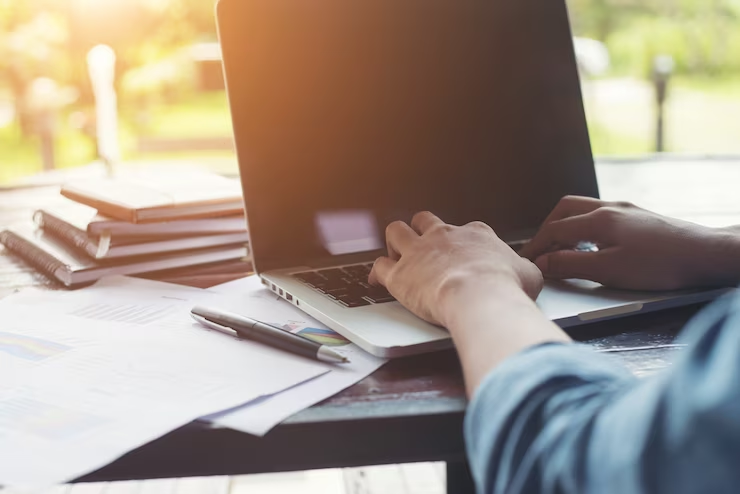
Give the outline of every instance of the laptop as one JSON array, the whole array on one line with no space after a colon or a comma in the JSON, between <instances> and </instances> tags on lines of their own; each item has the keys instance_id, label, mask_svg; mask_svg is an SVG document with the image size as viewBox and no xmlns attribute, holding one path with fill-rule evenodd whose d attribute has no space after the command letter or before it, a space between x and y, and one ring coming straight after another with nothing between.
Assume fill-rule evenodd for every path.
<instances>
[{"instance_id":1,"label":"laptop","mask_svg":"<svg viewBox=\"0 0 740 494\"><path fill-rule=\"evenodd\" d=\"M396 220L409 221L416 211L430 210L452 225L484 220L515 248L531 237L559 199L568 194L599 197L565 0L221 0L217 7L219 32L244 194L253 266L269 289L376 356L399 357L451 347L449 332L413 316L384 289L366 283L373 261L385 251L384 227ZM610 290L593 283L574 281L548 284L537 302L547 316L565 327L586 322L702 301L718 295L714 292L647 294Z\"/></svg>"}]
</instances>

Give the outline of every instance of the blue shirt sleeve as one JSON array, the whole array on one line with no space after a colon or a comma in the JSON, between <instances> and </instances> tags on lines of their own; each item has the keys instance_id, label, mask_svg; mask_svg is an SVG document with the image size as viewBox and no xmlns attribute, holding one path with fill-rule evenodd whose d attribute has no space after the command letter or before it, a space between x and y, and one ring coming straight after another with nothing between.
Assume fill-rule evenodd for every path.
<instances>
[{"instance_id":1,"label":"blue shirt sleeve","mask_svg":"<svg viewBox=\"0 0 740 494\"><path fill-rule=\"evenodd\" d=\"M653 378L637 380L618 361L580 345L547 344L529 349L507 360L484 380L470 404L464 427L470 464L479 493L636 493L709 493L740 492L740 297L726 297L699 314L684 331L688 348L669 370Z\"/></svg>"}]
</instances>

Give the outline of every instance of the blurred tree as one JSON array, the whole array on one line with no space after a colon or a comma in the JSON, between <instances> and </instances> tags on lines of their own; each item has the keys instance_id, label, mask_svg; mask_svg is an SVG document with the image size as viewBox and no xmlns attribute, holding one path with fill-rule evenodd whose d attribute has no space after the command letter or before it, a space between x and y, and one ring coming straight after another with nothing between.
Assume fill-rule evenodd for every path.
<instances>
[{"instance_id":1,"label":"blurred tree","mask_svg":"<svg viewBox=\"0 0 740 494\"><path fill-rule=\"evenodd\" d=\"M606 42L609 36L636 15L647 10L646 2L633 0L568 0L570 15L574 30L578 35Z\"/></svg>"},{"instance_id":2,"label":"blurred tree","mask_svg":"<svg viewBox=\"0 0 740 494\"><path fill-rule=\"evenodd\" d=\"M12 0L0 0L0 86L5 86L11 93L16 103L16 116L24 133L30 131L31 125L24 107L25 94L32 80L53 74L56 81L65 82L68 78L68 66L66 57L61 56L67 39L67 29L63 18L55 13L37 9L33 2L12 2Z\"/></svg>"},{"instance_id":3,"label":"blurred tree","mask_svg":"<svg viewBox=\"0 0 740 494\"><path fill-rule=\"evenodd\" d=\"M151 82L158 78L171 81L170 85L181 84L187 75L187 67L177 62L175 55L195 41L215 41L214 0L0 0L0 86L9 89L18 103L31 81L39 77L50 77L62 86L73 85L82 94L78 104L82 108L93 103L85 65L85 55L92 46L101 43L109 44L117 52L119 84L127 78L136 91L157 91L158 84ZM672 55L678 73L740 73L740 0L568 0L575 34L600 40L608 46L616 72L648 75L653 57L659 54ZM178 92L167 89L166 94L177 96Z\"/></svg>"},{"instance_id":4,"label":"blurred tree","mask_svg":"<svg viewBox=\"0 0 740 494\"><path fill-rule=\"evenodd\" d=\"M23 120L22 102L24 93L31 81L39 77L48 77L61 84L75 86L81 93L80 106L86 106L93 102L85 64L85 54L94 46L101 43L111 46L117 53L119 82L124 74L132 69L159 62L197 40L215 40L214 0L0 0L0 88L7 87L11 92L19 110L16 114Z\"/></svg>"},{"instance_id":5,"label":"blurred tree","mask_svg":"<svg viewBox=\"0 0 740 494\"><path fill-rule=\"evenodd\" d=\"M617 71L645 76L649 73L653 58L658 55L670 55L676 60L678 73L701 74L740 73L740 0L568 0L574 29L578 35L594 38L606 43L609 48Z\"/></svg>"}]
</instances>

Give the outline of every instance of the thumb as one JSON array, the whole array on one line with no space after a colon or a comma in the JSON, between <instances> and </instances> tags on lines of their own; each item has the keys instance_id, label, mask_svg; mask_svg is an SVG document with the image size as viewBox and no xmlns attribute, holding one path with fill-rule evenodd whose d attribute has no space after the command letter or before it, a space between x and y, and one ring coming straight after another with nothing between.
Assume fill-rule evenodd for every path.
<instances>
[{"instance_id":1,"label":"thumb","mask_svg":"<svg viewBox=\"0 0 740 494\"><path fill-rule=\"evenodd\" d=\"M562 279L577 278L604 283L606 278L608 278L608 270L610 266L609 260L604 255L604 251L594 252L583 252L567 250L563 250L540 256L534 262L546 278Z\"/></svg>"}]
</instances>

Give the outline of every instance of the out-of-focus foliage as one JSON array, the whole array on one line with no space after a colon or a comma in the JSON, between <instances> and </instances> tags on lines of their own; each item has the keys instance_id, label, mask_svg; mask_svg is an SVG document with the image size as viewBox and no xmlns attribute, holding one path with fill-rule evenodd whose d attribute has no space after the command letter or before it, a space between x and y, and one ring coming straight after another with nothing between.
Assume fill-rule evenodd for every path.
<instances>
[{"instance_id":1,"label":"out-of-focus foliage","mask_svg":"<svg viewBox=\"0 0 740 494\"><path fill-rule=\"evenodd\" d=\"M190 48L195 43L215 41L214 0L0 0L0 119L16 118L17 122L0 129L0 147L8 154L9 143L23 150L11 155L12 161L24 162L36 155L32 111L24 97L34 80L44 77L55 81L62 95L76 94L76 101L58 111L59 163L82 163L94 157L93 98L85 61L88 50L96 44L109 44L117 54L116 80L124 139L133 140L142 135L190 135L179 126L187 124L201 132L204 119L215 128L229 120L223 95L194 106L204 94L195 95L197 72ZM711 80L713 89L724 81L737 87L740 76L740 0L568 0L574 35L601 41L608 47L611 64L608 72L597 76L621 80L623 76L634 76L644 80L650 77L652 62L657 55L672 55L681 83L689 89L692 81ZM622 139L618 130L639 128L632 115L616 123L591 121L596 148L615 154L648 149L642 143L652 135L650 129L637 136L627 132ZM691 150L710 148L705 137L693 128L676 134L676 142L688 142L685 136L697 136ZM737 93L734 89L712 108L726 108L724 101L736 101ZM221 105L210 121L206 105ZM683 114L692 114L692 121L700 109L688 106ZM606 106L603 115L614 115L613 107ZM694 90L703 94L715 90L702 87ZM679 94L670 98L678 102ZM643 82L648 91L653 88Z\"/></svg>"},{"instance_id":2,"label":"out-of-focus foliage","mask_svg":"<svg viewBox=\"0 0 740 494\"><path fill-rule=\"evenodd\" d=\"M676 72L687 74L727 74L740 72L740 0L568 0L574 29L579 35L593 38L605 42L609 49L616 72L646 77L650 72L652 61L656 55L670 55L676 61Z\"/></svg>"},{"instance_id":3,"label":"out-of-focus foliage","mask_svg":"<svg viewBox=\"0 0 740 494\"><path fill-rule=\"evenodd\" d=\"M0 0L0 90L10 91L17 105L21 105L23 93L36 77L49 77L61 85L75 87L81 95L79 106L90 105L92 101L85 58L89 48L102 43L110 46L117 52L117 82L121 89L121 81L128 80L134 97L140 100L142 91L152 93L171 89L187 87L187 63L178 53L193 42L216 40L213 0Z\"/></svg>"}]
</instances>

